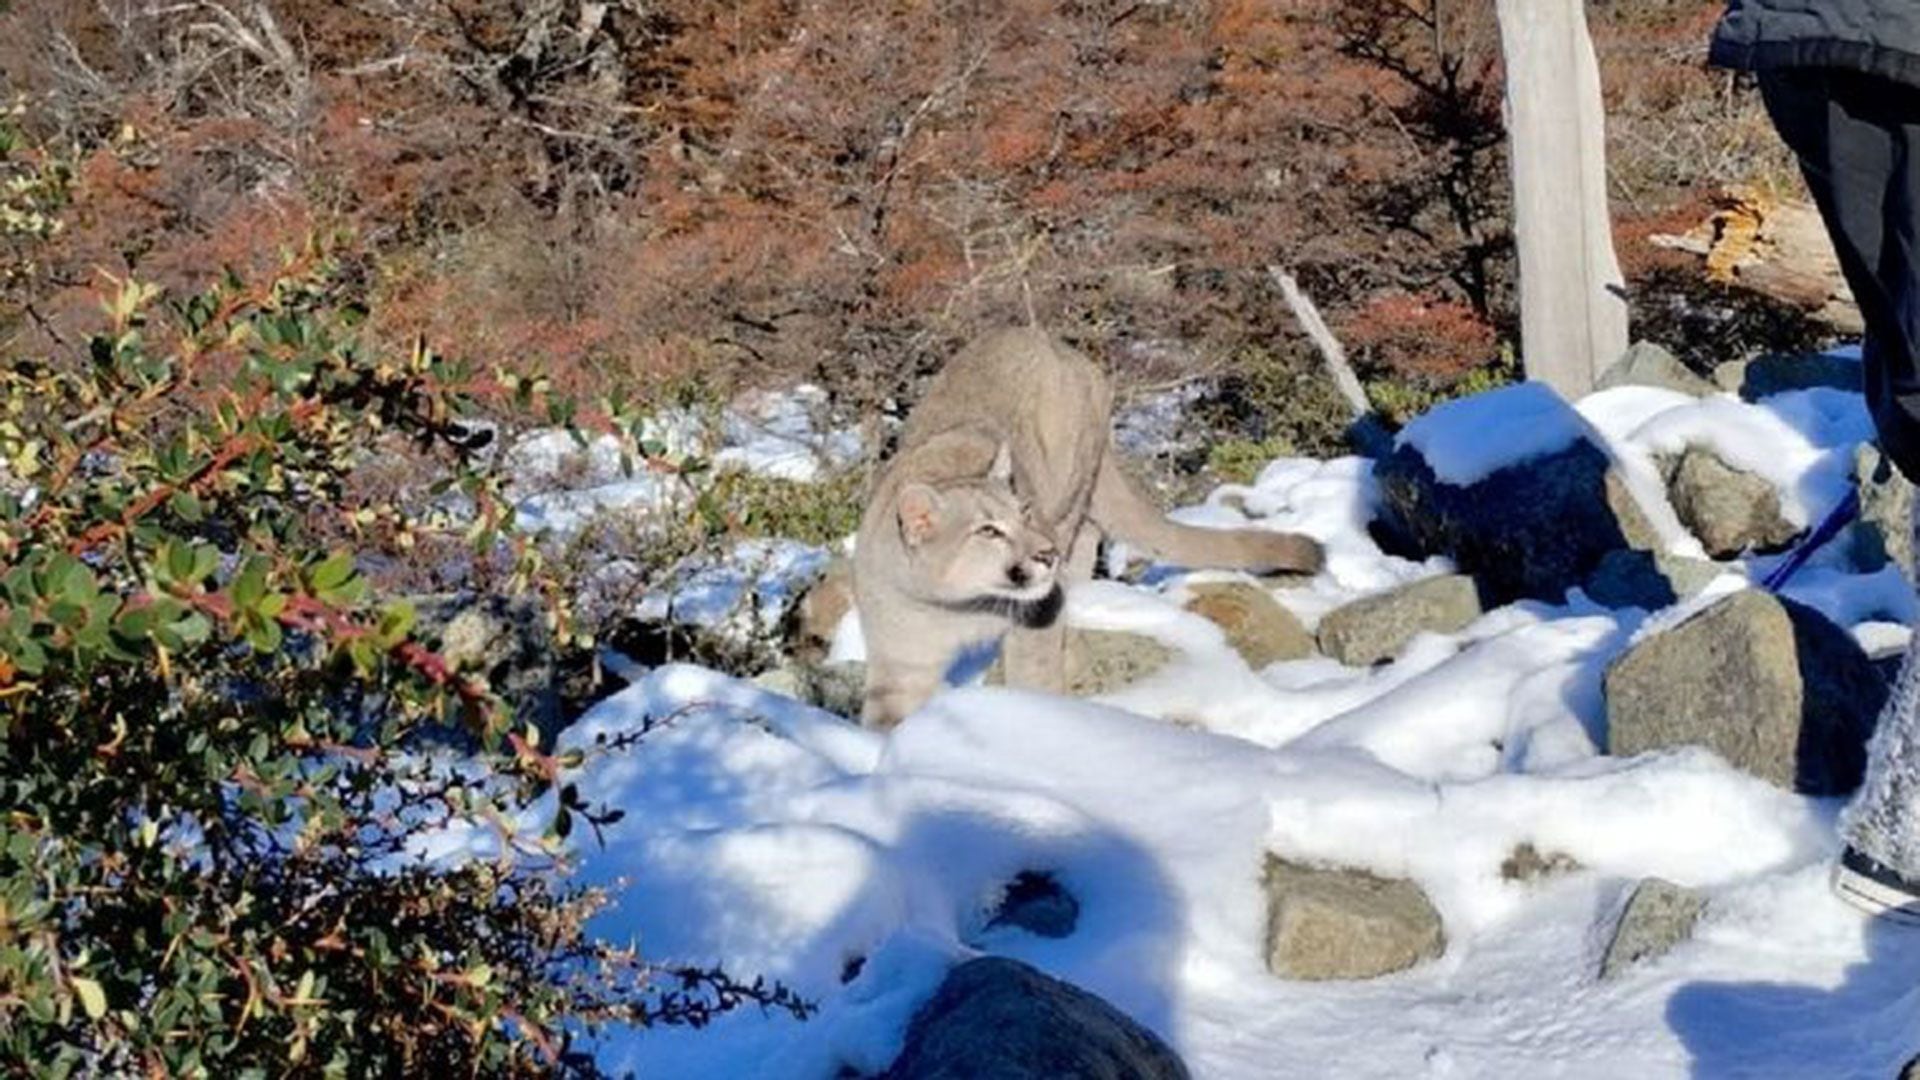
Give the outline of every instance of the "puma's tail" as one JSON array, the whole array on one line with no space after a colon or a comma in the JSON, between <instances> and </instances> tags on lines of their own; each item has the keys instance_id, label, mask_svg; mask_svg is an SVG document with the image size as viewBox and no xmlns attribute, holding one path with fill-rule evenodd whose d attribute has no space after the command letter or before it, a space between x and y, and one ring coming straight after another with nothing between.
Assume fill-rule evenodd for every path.
<instances>
[{"instance_id":1,"label":"puma's tail","mask_svg":"<svg viewBox=\"0 0 1920 1080\"><path fill-rule=\"evenodd\" d=\"M1108 536L1139 546L1159 560L1190 568L1238 569L1261 573L1280 571L1315 572L1323 563L1321 546L1312 538L1298 534L1249 529L1217 529L1188 526L1169 520L1119 464L1117 451L1110 446L1103 456L1091 499L1090 516Z\"/></svg>"}]
</instances>

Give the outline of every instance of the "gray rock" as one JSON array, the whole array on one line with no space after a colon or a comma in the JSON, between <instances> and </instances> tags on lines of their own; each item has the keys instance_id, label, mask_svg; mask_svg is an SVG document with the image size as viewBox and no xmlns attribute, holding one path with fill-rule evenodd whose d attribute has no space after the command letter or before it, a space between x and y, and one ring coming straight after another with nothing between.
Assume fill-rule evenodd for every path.
<instances>
[{"instance_id":1,"label":"gray rock","mask_svg":"<svg viewBox=\"0 0 1920 1080\"><path fill-rule=\"evenodd\" d=\"M818 665L814 669L813 695L810 703L829 712L849 718L858 718L864 702L866 671L866 664L862 661L842 661Z\"/></svg>"},{"instance_id":2,"label":"gray rock","mask_svg":"<svg viewBox=\"0 0 1920 1080\"><path fill-rule=\"evenodd\" d=\"M1297 618L1261 587L1245 582L1193 584L1187 609L1208 619L1223 629L1230 644L1252 669L1257 671L1274 662L1302 658L1314 654L1314 640Z\"/></svg>"},{"instance_id":3,"label":"gray rock","mask_svg":"<svg viewBox=\"0 0 1920 1080\"><path fill-rule=\"evenodd\" d=\"M1324 616L1318 628L1318 642L1323 653L1351 666L1363 667L1395 657L1410 639L1420 632L1452 633L1461 629L1483 614L1475 581L1462 575L1445 575L1413 582L1388 591L1356 600Z\"/></svg>"},{"instance_id":4,"label":"gray rock","mask_svg":"<svg viewBox=\"0 0 1920 1080\"><path fill-rule=\"evenodd\" d=\"M980 957L954 967L930 1001L913 1016L902 1052L881 1080L1050 1080L1069 1077L1085 1080L1184 1080L1190 1073L1164 1041L1096 996L1020 962L1000 957Z\"/></svg>"},{"instance_id":5,"label":"gray rock","mask_svg":"<svg viewBox=\"0 0 1920 1080\"><path fill-rule=\"evenodd\" d=\"M1853 475L1860 502L1860 517L1849 527L1848 546L1851 560L1862 572L1875 572L1891 562L1899 566L1910 581L1915 580L1911 527L1914 487L1873 444L1864 442L1856 451Z\"/></svg>"},{"instance_id":6,"label":"gray rock","mask_svg":"<svg viewBox=\"0 0 1920 1080\"><path fill-rule=\"evenodd\" d=\"M1007 886L994 912L986 924L989 929L1001 926L1017 927L1040 937L1060 939L1071 935L1077 924L1080 903L1048 872L1021 871Z\"/></svg>"},{"instance_id":7,"label":"gray rock","mask_svg":"<svg viewBox=\"0 0 1920 1080\"><path fill-rule=\"evenodd\" d=\"M798 664L787 663L754 676L750 681L755 687L798 701L805 701L808 691L808 680Z\"/></svg>"},{"instance_id":8,"label":"gray rock","mask_svg":"<svg viewBox=\"0 0 1920 1080\"><path fill-rule=\"evenodd\" d=\"M1744 400L1757 401L1782 392L1823 387L1860 393L1863 389L1862 366L1860 361L1826 355L1769 354L1746 361L1732 361L1716 366L1713 381L1723 389L1739 394Z\"/></svg>"},{"instance_id":9,"label":"gray rock","mask_svg":"<svg viewBox=\"0 0 1920 1080\"><path fill-rule=\"evenodd\" d=\"M1307 866L1269 855L1264 878L1269 908L1267 952L1269 970L1284 978L1306 980L1367 979L1400 971L1440 955L1446 946L1440 917L1419 887L1410 881L1384 879L1358 869Z\"/></svg>"},{"instance_id":10,"label":"gray rock","mask_svg":"<svg viewBox=\"0 0 1920 1080\"><path fill-rule=\"evenodd\" d=\"M1611 607L1638 607L1648 611L1654 611L1696 594L1723 572L1725 567L1710 561L1635 549L1622 549L1607 554L1586 583L1585 590L1593 600Z\"/></svg>"},{"instance_id":11,"label":"gray rock","mask_svg":"<svg viewBox=\"0 0 1920 1080\"><path fill-rule=\"evenodd\" d=\"M1786 789L1817 795L1843 795L1859 785L1864 762L1864 748L1889 689L1852 636L1809 607L1752 589L1732 594L1673 627L1642 640L1610 666L1604 678L1609 753L1619 756L1684 745L1706 746L1737 767Z\"/></svg>"},{"instance_id":12,"label":"gray rock","mask_svg":"<svg viewBox=\"0 0 1920 1080\"><path fill-rule=\"evenodd\" d=\"M1176 657L1175 651L1150 636L1122 631L1076 628L1069 629L1066 642L1066 677L1068 693L1078 696L1094 696L1110 692L1143 679L1164 667Z\"/></svg>"},{"instance_id":13,"label":"gray rock","mask_svg":"<svg viewBox=\"0 0 1920 1080\"><path fill-rule=\"evenodd\" d=\"M761 688L845 717L858 717L863 703L866 664L859 661L845 661L826 664L796 660L787 660L779 666L754 677L751 681Z\"/></svg>"},{"instance_id":14,"label":"gray rock","mask_svg":"<svg viewBox=\"0 0 1920 1080\"><path fill-rule=\"evenodd\" d=\"M1731 467L1704 445L1689 445L1670 469L1668 480L1669 497L1680 521L1699 539L1709 555L1717 559L1733 557L1748 549L1775 550L1789 541L1800 531L1782 516L1777 491L1766 479Z\"/></svg>"},{"instance_id":15,"label":"gray rock","mask_svg":"<svg viewBox=\"0 0 1920 1080\"><path fill-rule=\"evenodd\" d=\"M1499 867L1503 881L1530 883L1575 872L1581 869L1581 864L1574 858L1564 853L1552 851L1542 854L1532 842L1526 841L1517 845Z\"/></svg>"},{"instance_id":16,"label":"gray rock","mask_svg":"<svg viewBox=\"0 0 1920 1080\"><path fill-rule=\"evenodd\" d=\"M1705 900L1693 891L1658 878L1645 878L1636 885L1617 922L1602 960L1600 975L1601 979L1612 979L1632 965L1664 955L1681 942L1689 939L1705 907Z\"/></svg>"},{"instance_id":17,"label":"gray rock","mask_svg":"<svg viewBox=\"0 0 1920 1080\"><path fill-rule=\"evenodd\" d=\"M1639 341L1632 344L1621 357L1602 374L1595 384L1597 391L1621 386L1648 386L1674 390L1697 397L1713 393L1717 390L1714 384L1691 371L1663 346L1651 342Z\"/></svg>"},{"instance_id":18,"label":"gray rock","mask_svg":"<svg viewBox=\"0 0 1920 1080\"><path fill-rule=\"evenodd\" d=\"M475 598L446 595L414 598L417 615L415 636L433 645L452 670L483 678L491 689L514 707L519 720L535 723L547 736L558 731L563 705L552 635L538 600L493 595Z\"/></svg>"},{"instance_id":19,"label":"gray rock","mask_svg":"<svg viewBox=\"0 0 1920 1080\"><path fill-rule=\"evenodd\" d=\"M1150 636L1129 632L1070 627L1066 633L1064 662L1067 693L1075 696L1088 697L1112 692L1147 677L1164 667L1177 655L1175 651ZM1004 654L989 668L984 681L990 685L1005 685L1005 663Z\"/></svg>"},{"instance_id":20,"label":"gray rock","mask_svg":"<svg viewBox=\"0 0 1920 1080\"><path fill-rule=\"evenodd\" d=\"M1488 602L1499 604L1526 597L1558 602L1568 589L1583 582L1606 553L1623 547L1655 548L1659 539L1602 450L1584 439L1555 452L1499 470L1466 487L1443 483L1412 446L1401 446L1374 466L1384 510L1381 526L1418 555L1443 554L1481 583Z\"/></svg>"}]
</instances>

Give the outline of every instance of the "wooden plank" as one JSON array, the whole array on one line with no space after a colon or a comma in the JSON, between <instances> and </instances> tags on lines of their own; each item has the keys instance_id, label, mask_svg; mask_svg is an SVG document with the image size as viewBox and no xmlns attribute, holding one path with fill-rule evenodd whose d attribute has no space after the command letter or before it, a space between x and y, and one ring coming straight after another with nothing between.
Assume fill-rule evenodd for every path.
<instances>
[{"instance_id":1,"label":"wooden plank","mask_svg":"<svg viewBox=\"0 0 1920 1080\"><path fill-rule=\"evenodd\" d=\"M1497 0L1506 70L1506 109L1514 199L1514 223L1520 275L1522 361L1527 377L1544 381L1570 400L1589 391L1600 373L1623 353L1629 341L1624 283L1613 248L1605 172L1604 114L1597 66L1581 0Z\"/></svg>"}]
</instances>

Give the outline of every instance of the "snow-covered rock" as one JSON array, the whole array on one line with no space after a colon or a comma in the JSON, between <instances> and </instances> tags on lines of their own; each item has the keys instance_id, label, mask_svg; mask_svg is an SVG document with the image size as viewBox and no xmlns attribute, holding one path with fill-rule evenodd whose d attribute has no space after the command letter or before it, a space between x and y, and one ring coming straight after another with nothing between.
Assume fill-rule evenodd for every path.
<instances>
[{"instance_id":1,"label":"snow-covered rock","mask_svg":"<svg viewBox=\"0 0 1920 1080\"><path fill-rule=\"evenodd\" d=\"M1635 549L1621 549L1607 554L1583 587L1590 598L1613 609L1631 607L1654 611L1696 595L1730 570L1726 565L1703 559Z\"/></svg>"},{"instance_id":2,"label":"snow-covered rock","mask_svg":"<svg viewBox=\"0 0 1920 1080\"><path fill-rule=\"evenodd\" d=\"M1763 551L1778 548L1794 538L1800 529L1782 516L1777 490L1765 478L1730 466L1709 448L1692 444L1673 462L1668 480L1669 498L1682 523L1698 538L1711 559L1728 559L1750 549Z\"/></svg>"},{"instance_id":3,"label":"snow-covered rock","mask_svg":"<svg viewBox=\"0 0 1920 1080\"><path fill-rule=\"evenodd\" d=\"M1421 551L1444 555L1478 580L1495 603L1526 597L1556 602L1585 579L1607 552L1628 546L1650 548L1662 542L1598 436L1581 416L1542 384L1526 383L1442 405L1409 425L1401 434L1396 450L1375 467L1389 527L1409 539Z\"/></svg>"},{"instance_id":4,"label":"snow-covered rock","mask_svg":"<svg viewBox=\"0 0 1920 1080\"><path fill-rule=\"evenodd\" d=\"M1096 1080L1186 1080L1189 1074L1184 1064L1163 1041L1094 995L1016 960L983 956L953 968L929 1003L914 1016L901 1056L883 1075L882 1080L1051 1080L1068 1077Z\"/></svg>"},{"instance_id":5,"label":"snow-covered rock","mask_svg":"<svg viewBox=\"0 0 1920 1080\"><path fill-rule=\"evenodd\" d=\"M1044 938L1058 939L1070 936L1078 923L1079 903L1049 872L1021 871L1007 886L986 926L987 932L1002 927L1013 927Z\"/></svg>"}]
</instances>

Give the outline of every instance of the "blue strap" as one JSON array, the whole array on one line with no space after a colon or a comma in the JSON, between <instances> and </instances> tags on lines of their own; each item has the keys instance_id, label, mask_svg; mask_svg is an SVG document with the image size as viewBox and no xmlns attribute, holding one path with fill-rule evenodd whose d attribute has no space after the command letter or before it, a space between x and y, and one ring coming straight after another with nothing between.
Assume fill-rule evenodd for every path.
<instances>
[{"instance_id":1,"label":"blue strap","mask_svg":"<svg viewBox=\"0 0 1920 1080\"><path fill-rule=\"evenodd\" d=\"M1858 489L1849 492L1790 555L1767 575L1761 584L1769 591L1778 593L1818 549L1827 543L1843 528L1858 516L1860 509Z\"/></svg>"}]
</instances>

